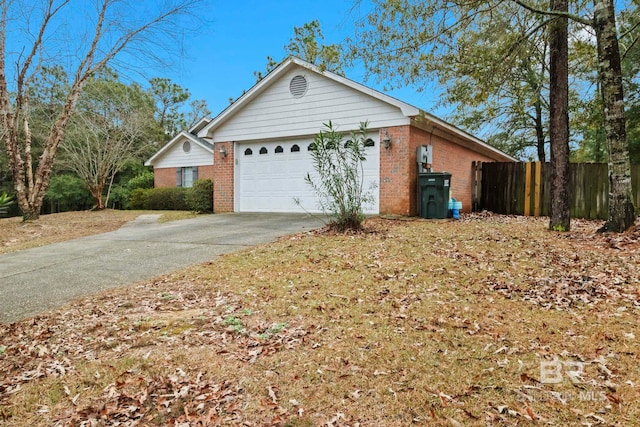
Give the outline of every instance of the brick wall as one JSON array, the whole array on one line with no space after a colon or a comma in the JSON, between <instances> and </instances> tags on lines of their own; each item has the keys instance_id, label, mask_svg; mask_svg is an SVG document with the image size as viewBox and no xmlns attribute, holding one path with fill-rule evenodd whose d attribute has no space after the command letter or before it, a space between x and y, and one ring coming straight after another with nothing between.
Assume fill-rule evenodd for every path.
<instances>
[{"instance_id":1,"label":"brick wall","mask_svg":"<svg viewBox=\"0 0 640 427\"><path fill-rule=\"evenodd\" d=\"M176 168L172 167L170 168L154 168L154 185L156 188L165 187L176 187Z\"/></svg>"},{"instance_id":2,"label":"brick wall","mask_svg":"<svg viewBox=\"0 0 640 427\"><path fill-rule=\"evenodd\" d=\"M222 142L214 145L214 201L214 212L218 213L225 212L234 212L234 147L232 142ZM227 151L227 156L225 157L219 152L223 148Z\"/></svg>"},{"instance_id":3,"label":"brick wall","mask_svg":"<svg viewBox=\"0 0 640 427\"><path fill-rule=\"evenodd\" d=\"M156 188L163 187L176 187L176 170L175 166L170 168L154 168L154 185ZM214 179L214 169L213 165L205 165L203 166L198 166L198 179Z\"/></svg>"},{"instance_id":4,"label":"brick wall","mask_svg":"<svg viewBox=\"0 0 640 427\"><path fill-rule=\"evenodd\" d=\"M380 212L387 214L409 215L416 214L411 209L411 197L408 190L411 186L411 173L408 166L411 155L410 125L397 127L381 128L379 132L380 148ZM382 142L386 138L391 138L391 145L390 149L385 149ZM413 155L415 158L415 151Z\"/></svg>"},{"instance_id":5,"label":"brick wall","mask_svg":"<svg viewBox=\"0 0 640 427\"><path fill-rule=\"evenodd\" d=\"M431 140L433 160L432 171L437 172L448 172L452 175L451 180L450 197L455 198L462 203L464 212L470 212L472 205L472 171L471 166L473 161L494 161L488 157L461 146L448 140L444 137L436 135L431 135L427 132L414 127L416 133L427 134L426 138Z\"/></svg>"},{"instance_id":6,"label":"brick wall","mask_svg":"<svg viewBox=\"0 0 640 427\"><path fill-rule=\"evenodd\" d=\"M410 125L380 129L380 214L417 215L417 175L416 148L421 145L432 145L433 162L432 167L433 172L448 172L452 174L451 195L463 203L463 211L471 211L471 193L472 187L471 162L475 160L492 161L485 156L477 153L429 132ZM383 146L382 142L388 135L392 142L391 148L387 150Z\"/></svg>"}]
</instances>

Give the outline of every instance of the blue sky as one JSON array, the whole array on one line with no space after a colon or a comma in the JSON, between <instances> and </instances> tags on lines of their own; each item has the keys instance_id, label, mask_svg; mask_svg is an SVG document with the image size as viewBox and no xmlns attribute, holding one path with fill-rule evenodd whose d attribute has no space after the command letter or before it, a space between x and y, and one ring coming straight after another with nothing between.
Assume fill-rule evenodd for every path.
<instances>
[{"instance_id":1,"label":"blue sky","mask_svg":"<svg viewBox=\"0 0 640 427\"><path fill-rule=\"evenodd\" d=\"M325 37L324 44L339 43L353 32L353 17L363 11L353 10L354 0L235 0L207 0L205 8L207 21L198 35L184 36L184 57L174 70L163 70L161 77L170 77L173 81L190 90L194 99L205 99L214 116L229 105L228 98L236 98L255 83L254 71L265 71L267 55L279 61L284 58L284 47L293 35L293 29L318 18ZM445 113L434 110L433 106L437 100L432 93L418 93L410 87L386 93L444 118ZM346 77L381 91L383 84L377 84L374 77L364 82L365 75L363 69L348 69Z\"/></svg>"}]
</instances>

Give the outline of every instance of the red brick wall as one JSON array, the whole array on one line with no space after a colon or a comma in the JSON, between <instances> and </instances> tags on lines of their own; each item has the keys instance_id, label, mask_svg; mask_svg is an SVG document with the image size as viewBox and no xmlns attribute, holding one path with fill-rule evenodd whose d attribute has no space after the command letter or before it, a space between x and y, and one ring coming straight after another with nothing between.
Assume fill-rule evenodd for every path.
<instances>
[{"instance_id":1,"label":"red brick wall","mask_svg":"<svg viewBox=\"0 0 640 427\"><path fill-rule=\"evenodd\" d=\"M463 211L471 211L471 186L472 182L471 171L471 162L475 160L492 161L486 156L479 154L431 133L413 126L406 125L397 127L384 128L380 129L380 142L388 135L393 143L388 151L380 143L380 212L384 214L417 215L417 175L416 148L421 145L432 145L433 162L431 171L438 172L450 172L452 176L451 196L463 203Z\"/></svg>"},{"instance_id":2,"label":"red brick wall","mask_svg":"<svg viewBox=\"0 0 640 427\"><path fill-rule=\"evenodd\" d=\"M412 215L411 206L411 196L408 190L411 186L411 173L408 166L411 155L410 125L397 127L381 128L379 132L380 148L380 212L388 214ZM385 149L382 142L388 136L392 142L390 149ZM412 184L415 192L415 183Z\"/></svg>"},{"instance_id":3,"label":"red brick wall","mask_svg":"<svg viewBox=\"0 0 640 427\"><path fill-rule=\"evenodd\" d=\"M456 198L457 201L462 202L463 212L471 212L472 202L472 171L471 166L473 161L493 161L492 159L451 142L441 137L434 135L432 140L433 160L432 170L436 172L447 172L452 173L450 193L450 197Z\"/></svg>"},{"instance_id":4,"label":"red brick wall","mask_svg":"<svg viewBox=\"0 0 640 427\"><path fill-rule=\"evenodd\" d=\"M163 187L176 187L176 168L172 167L173 168L154 168L154 185L156 188Z\"/></svg>"},{"instance_id":5,"label":"red brick wall","mask_svg":"<svg viewBox=\"0 0 640 427\"><path fill-rule=\"evenodd\" d=\"M198 166L198 179L211 179L213 182L214 176L214 166L212 165L208 165L204 166Z\"/></svg>"},{"instance_id":6,"label":"red brick wall","mask_svg":"<svg viewBox=\"0 0 640 427\"><path fill-rule=\"evenodd\" d=\"M156 188L163 187L176 187L176 170L175 166L170 168L154 168L154 185ZM204 166L198 166L198 179L214 179L214 169L213 165L206 165Z\"/></svg>"},{"instance_id":7,"label":"red brick wall","mask_svg":"<svg viewBox=\"0 0 640 427\"><path fill-rule=\"evenodd\" d=\"M214 212L218 213L223 212L234 212L234 147L232 142L225 142L223 143L216 143L214 147L214 179ZM227 153L225 158L219 151L224 147Z\"/></svg>"}]
</instances>

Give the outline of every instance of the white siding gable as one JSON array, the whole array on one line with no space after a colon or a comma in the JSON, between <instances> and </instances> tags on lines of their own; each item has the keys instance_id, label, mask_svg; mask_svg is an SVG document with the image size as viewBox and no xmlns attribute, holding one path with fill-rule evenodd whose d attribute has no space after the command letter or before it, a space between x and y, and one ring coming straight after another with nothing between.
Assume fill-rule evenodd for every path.
<instances>
[{"instance_id":1,"label":"white siding gable","mask_svg":"<svg viewBox=\"0 0 640 427\"><path fill-rule=\"evenodd\" d=\"M159 168L200 166L211 165L213 164L213 156L212 152L207 150L198 144L190 140L190 149L187 153L183 149L183 142L188 141L186 138L182 138L175 143L159 158L155 160L154 167Z\"/></svg>"},{"instance_id":2,"label":"white siding gable","mask_svg":"<svg viewBox=\"0 0 640 427\"><path fill-rule=\"evenodd\" d=\"M213 136L214 141L237 141L289 137L300 135L313 135L323 128L323 123L331 121L338 130L344 132L358 129L361 122L368 121L370 129L409 124L411 119L405 116L399 108L306 68L296 65L269 85L250 102L214 129ZM304 96L297 98L290 94L289 86L291 79L299 74L307 79L308 87Z\"/></svg>"}]
</instances>

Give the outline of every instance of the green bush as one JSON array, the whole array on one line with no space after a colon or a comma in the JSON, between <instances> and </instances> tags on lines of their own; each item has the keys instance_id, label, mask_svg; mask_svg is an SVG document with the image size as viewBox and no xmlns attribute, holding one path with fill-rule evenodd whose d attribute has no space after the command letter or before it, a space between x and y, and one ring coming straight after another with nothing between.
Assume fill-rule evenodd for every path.
<instances>
[{"instance_id":1,"label":"green bush","mask_svg":"<svg viewBox=\"0 0 640 427\"><path fill-rule=\"evenodd\" d=\"M0 209L7 208L16 202L13 200L13 196L10 196L6 193L1 193L0 196Z\"/></svg>"},{"instance_id":2,"label":"green bush","mask_svg":"<svg viewBox=\"0 0 640 427\"><path fill-rule=\"evenodd\" d=\"M153 190L147 189L138 188L131 191L129 197L127 205L127 209L136 210L145 210L149 193Z\"/></svg>"},{"instance_id":3,"label":"green bush","mask_svg":"<svg viewBox=\"0 0 640 427\"><path fill-rule=\"evenodd\" d=\"M131 191L137 189L149 189L154 188L154 175L152 171L145 171L130 179L126 184L126 188Z\"/></svg>"},{"instance_id":4,"label":"green bush","mask_svg":"<svg viewBox=\"0 0 640 427\"><path fill-rule=\"evenodd\" d=\"M205 179L201 180L196 180L191 188L187 190L186 201L189 210L199 213L208 213L213 212L213 182L209 179Z\"/></svg>"},{"instance_id":5,"label":"green bush","mask_svg":"<svg viewBox=\"0 0 640 427\"><path fill-rule=\"evenodd\" d=\"M188 209L185 199L188 189L186 188L165 187L161 188L156 188L145 191L149 192L147 197L145 209L156 210L188 210Z\"/></svg>"},{"instance_id":6,"label":"green bush","mask_svg":"<svg viewBox=\"0 0 640 427\"><path fill-rule=\"evenodd\" d=\"M114 185L111 189L109 194L108 207L114 209L127 209L131 192L129 190L126 186L118 185Z\"/></svg>"},{"instance_id":7,"label":"green bush","mask_svg":"<svg viewBox=\"0 0 640 427\"><path fill-rule=\"evenodd\" d=\"M189 189L185 188L170 188L139 189L132 190L127 208L137 210L187 210L189 209L185 200Z\"/></svg>"},{"instance_id":8,"label":"green bush","mask_svg":"<svg viewBox=\"0 0 640 427\"><path fill-rule=\"evenodd\" d=\"M0 193L0 217L4 217L9 215L9 209L15 202L12 196L7 195L6 193Z\"/></svg>"},{"instance_id":9,"label":"green bush","mask_svg":"<svg viewBox=\"0 0 640 427\"><path fill-rule=\"evenodd\" d=\"M60 212L86 210L91 208L94 204L94 200L87 188L86 183L76 175L65 174L52 177L44 199L43 207L43 211L53 213Z\"/></svg>"}]
</instances>

